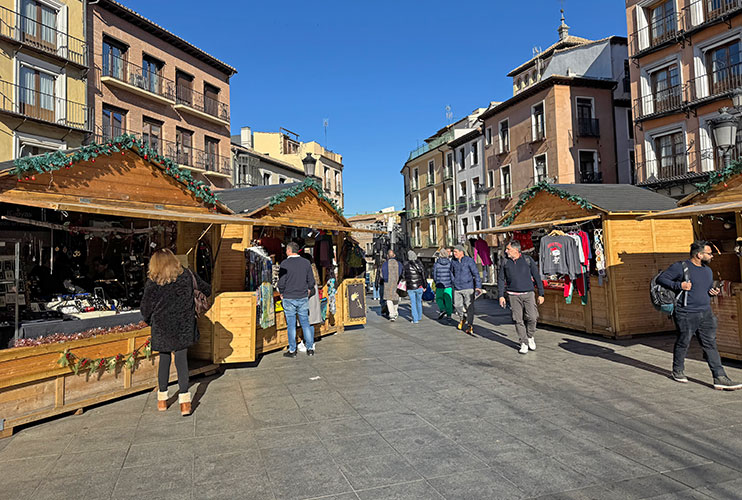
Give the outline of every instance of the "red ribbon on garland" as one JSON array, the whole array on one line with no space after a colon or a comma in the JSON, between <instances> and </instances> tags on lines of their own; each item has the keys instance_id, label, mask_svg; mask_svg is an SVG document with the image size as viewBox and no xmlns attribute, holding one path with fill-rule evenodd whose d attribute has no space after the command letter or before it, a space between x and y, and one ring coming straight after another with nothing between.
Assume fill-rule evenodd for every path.
<instances>
[{"instance_id":1,"label":"red ribbon on garland","mask_svg":"<svg viewBox=\"0 0 742 500\"><path fill-rule=\"evenodd\" d=\"M73 353L68 349L62 352L60 358L57 362L61 367L69 367L77 375L82 371L87 370L92 375L104 369L108 373L116 369L117 366L122 363L129 369L133 369L140 354L144 356L146 359L150 359L152 353L151 344L151 340L149 337L143 344L133 351L125 355L120 353L113 356L93 359L85 358L80 358Z\"/></svg>"}]
</instances>

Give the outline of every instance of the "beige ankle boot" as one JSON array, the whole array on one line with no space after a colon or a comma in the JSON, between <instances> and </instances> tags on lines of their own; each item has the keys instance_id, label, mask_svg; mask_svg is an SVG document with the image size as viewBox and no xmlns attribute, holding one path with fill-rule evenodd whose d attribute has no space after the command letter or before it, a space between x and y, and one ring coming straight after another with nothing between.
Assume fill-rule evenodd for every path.
<instances>
[{"instance_id":1,"label":"beige ankle boot","mask_svg":"<svg viewBox=\"0 0 742 500\"><path fill-rule=\"evenodd\" d=\"M158 411L166 411L168 407L167 403L168 397L168 392L166 391L163 392L159 391L157 393L157 401Z\"/></svg>"},{"instance_id":2,"label":"beige ankle boot","mask_svg":"<svg viewBox=\"0 0 742 500\"><path fill-rule=\"evenodd\" d=\"M192 410L191 405L191 397L190 393L179 393L179 399L180 407L182 416L190 415Z\"/></svg>"}]
</instances>

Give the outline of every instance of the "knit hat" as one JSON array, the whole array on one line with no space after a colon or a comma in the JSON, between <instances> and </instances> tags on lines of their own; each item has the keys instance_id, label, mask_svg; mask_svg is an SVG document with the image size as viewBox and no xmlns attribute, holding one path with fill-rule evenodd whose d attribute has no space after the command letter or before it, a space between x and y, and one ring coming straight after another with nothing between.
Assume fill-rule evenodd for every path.
<instances>
[{"instance_id":1,"label":"knit hat","mask_svg":"<svg viewBox=\"0 0 742 500\"><path fill-rule=\"evenodd\" d=\"M412 261L417 260L417 255L413 250L409 250L408 253L408 259Z\"/></svg>"},{"instance_id":2,"label":"knit hat","mask_svg":"<svg viewBox=\"0 0 742 500\"><path fill-rule=\"evenodd\" d=\"M454 250L456 250L460 251L464 253L467 253L462 245L455 245L454 248Z\"/></svg>"}]
</instances>

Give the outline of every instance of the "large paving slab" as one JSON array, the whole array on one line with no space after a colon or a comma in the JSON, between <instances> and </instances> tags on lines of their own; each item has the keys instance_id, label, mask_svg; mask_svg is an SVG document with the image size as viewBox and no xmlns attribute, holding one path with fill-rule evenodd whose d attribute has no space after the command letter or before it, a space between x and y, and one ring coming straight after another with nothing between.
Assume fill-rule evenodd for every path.
<instances>
[{"instance_id":1,"label":"large paving slab","mask_svg":"<svg viewBox=\"0 0 742 500\"><path fill-rule=\"evenodd\" d=\"M742 497L742 391L729 393L711 390L711 376L697 345L691 349L686 370L693 383L681 385L669 379L673 336L655 336L616 341L561 330L541 329L537 332L537 350L524 356L517 353L516 334L507 313L492 301L480 300L474 336L459 333L452 324L436 322L437 309L426 303L426 317L417 326L410 323L409 305L402 304L400 319L392 324L380 316L378 304L371 302L367 326L319 340L316 356L287 359L279 353L266 354L254 365L229 366L217 376L193 379L194 414L183 419L175 406L165 413L157 413L154 393L141 394L23 429L0 445L0 499L93 497L97 498L250 499L451 499L737 499ZM742 364L725 362L730 377L742 381Z\"/></svg>"}]
</instances>

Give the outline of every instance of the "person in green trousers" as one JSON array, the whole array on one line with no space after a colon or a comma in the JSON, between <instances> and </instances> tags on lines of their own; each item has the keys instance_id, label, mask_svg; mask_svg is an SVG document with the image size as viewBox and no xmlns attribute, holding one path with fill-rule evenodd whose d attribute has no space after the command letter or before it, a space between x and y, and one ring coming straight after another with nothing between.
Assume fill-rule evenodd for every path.
<instances>
[{"instance_id":1,"label":"person in green trousers","mask_svg":"<svg viewBox=\"0 0 742 500\"><path fill-rule=\"evenodd\" d=\"M438 317L439 321L445 317L450 320L453 312L453 279L448 249L444 248L438 252L439 256L434 264L432 276L436 286L436 301L440 312Z\"/></svg>"}]
</instances>

